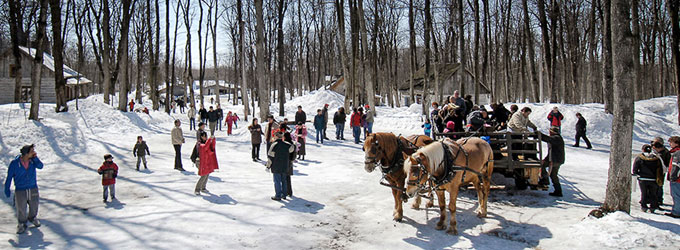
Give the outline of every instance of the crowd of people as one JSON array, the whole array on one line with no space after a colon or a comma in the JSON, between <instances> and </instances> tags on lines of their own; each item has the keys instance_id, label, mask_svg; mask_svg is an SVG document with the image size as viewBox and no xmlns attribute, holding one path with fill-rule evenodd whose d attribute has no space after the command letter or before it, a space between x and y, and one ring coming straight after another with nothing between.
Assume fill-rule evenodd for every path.
<instances>
[{"instance_id":1,"label":"crowd of people","mask_svg":"<svg viewBox=\"0 0 680 250\"><path fill-rule=\"evenodd\" d=\"M280 123L269 114L264 130L255 117L247 128L251 136L251 157L254 162L260 161L260 147L263 137L266 144L266 168L273 176L275 195L270 199L281 200L293 195L291 179L295 160L305 160L307 131L306 123L313 123L316 142L321 144L330 139L326 136L329 104L318 110L312 121L307 119L307 115L299 105L292 124L286 117ZM469 95L462 99L457 91L444 104L432 103L432 110L422 126L425 134L429 136L434 132L468 132L508 130L514 132L528 132L530 128L538 133L537 128L528 117L532 111L528 106L521 109L516 105L511 105L509 110L501 103L490 104L491 110L474 105ZM669 181L673 205L666 215L680 219L680 137L673 136L668 139L671 149L666 149L663 138L658 137L642 147L642 153L635 158L632 174L637 177L641 193L640 205L643 212L662 210L664 181ZM215 130L221 130L222 118L227 128L227 135L232 135L232 125L237 128L238 115L229 111L225 117L219 104L206 110L202 105L198 111L190 103L188 113L190 131L196 130L196 140L190 159L198 169L199 178L194 190L195 194L209 193L206 187L210 174L219 168L217 160ZM20 153L9 165L4 192L10 198L12 180L15 187L15 203L18 222L17 233L26 232L28 221L38 228L41 224L37 218L39 194L36 178L36 169L43 169L43 164L38 157L33 144L21 148ZM550 196L563 196L558 176L560 167L565 161L565 144L560 132L564 117L556 106L546 118L550 124L549 135L542 134L541 139L548 144L548 152L542 163L539 185L546 186L552 182L554 189ZM361 143L361 133L365 137L372 132L374 113L369 105L353 108L349 121L355 144ZM105 154L103 163L96 171L102 176L103 202L115 200L115 186L119 168L114 162L112 154ZM181 152L182 145L186 142L180 120L175 120L170 134L175 153L174 169L183 171ZM133 149L133 155L137 157L136 170L140 171L140 163L148 170L146 156L150 155L149 146L139 135ZM576 113L576 134L574 147L579 147L580 139L584 140L588 149L593 148L586 135L587 122L581 113ZM335 140L345 140L344 131L347 115L343 106L334 113L332 121L336 129ZM134 101L130 101L130 109L134 109ZM210 137L207 133L206 125L210 126ZM200 121L196 127L196 115Z\"/></svg>"}]
</instances>

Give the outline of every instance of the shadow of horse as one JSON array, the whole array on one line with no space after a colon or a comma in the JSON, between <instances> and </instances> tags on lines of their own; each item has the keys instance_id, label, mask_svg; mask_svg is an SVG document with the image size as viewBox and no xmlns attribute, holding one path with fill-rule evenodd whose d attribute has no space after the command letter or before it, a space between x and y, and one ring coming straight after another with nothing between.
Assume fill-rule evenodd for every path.
<instances>
[{"instance_id":1,"label":"shadow of horse","mask_svg":"<svg viewBox=\"0 0 680 250\"><path fill-rule=\"evenodd\" d=\"M300 212L313 214L317 214L321 210L325 209L325 205L317 202L307 200L303 198L297 197L291 197L289 202L284 202L284 205L282 207L290 210Z\"/></svg>"},{"instance_id":2,"label":"shadow of horse","mask_svg":"<svg viewBox=\"0 0 680 250\"><path fill-rule=\"evenodd\" d=\"M239 203L227 194L222 194L218 196L213 194L209 194L208 196L202 196L203 199L210 202L215 204L226 205L235 205Z\"/></svg>"}]
</instances>

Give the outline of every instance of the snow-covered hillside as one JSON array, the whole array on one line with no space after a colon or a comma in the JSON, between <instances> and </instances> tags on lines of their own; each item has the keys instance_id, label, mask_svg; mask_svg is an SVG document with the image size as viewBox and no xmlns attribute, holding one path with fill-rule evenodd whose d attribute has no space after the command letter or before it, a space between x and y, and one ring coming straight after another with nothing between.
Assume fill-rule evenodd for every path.
<instances>
[{"instance_id":1,"label":"snow-covered hillside","mask_svg":"<svg viewBox=\"0 0 680 250\"><path fill-rule=\"evenodd\" d=\"M310 125L306 161L298 162L292 179L295 198L278 203L269 199L273 192L272 178L262 164L250 161L250 135L243 120L232 137L218 131L217 151L220 170L212 174L207 185L212 194L199 196L192 194L198 175L188 158L195 139L185 114L145 113L122 113L101 102L101 95L78 101L80 110L76 111L74 102L69 103L70 113L53 113L53 105L41 105L41 122L25 120L26 110L15 104L0 105L0 180L4 181L7 163L16 156L21 145L33 143L46 168L38 171L41 200L39 216L43 225L22 235L15 235L16 223L11 200L3 197L0 206L0 239L0 249L22 248L73 249L235 249L247 248L268 249L522 249L680 249L680 221L660 214L641 213L638 208L639 191L632 194L633 203L631 215L616 212L601 219L588 218L587 214L604 200L612 116L604 114L602 104L557 105L564 114L563 129L566 144L573 144L575 113L580 111L588 121L588 136L594 144L594 150L567 147L567 160L560 172L565 197L555 199L543 191L514 191L511 186L491 192L488 218L480 219L475 216L476 193L469 191L460 192L457 212L459 235L453 236L433 229L439 215L438 208L415 210L405 205L404 222L392 222L393 201L389 189L379 185L380 173L366 173L363 168L364 155L360 147L348 141L329 141L322 145L314 143L314 130ZM635 149L655 136L667 137L680 129L675 123L677 115L674 96L636 102ZM374 131L400 134L421 134L420 105L398 108L378 107ZM343 104L343 97L335 92L319 90L289 101L285 105L286 117L292 120L298 105L302 105L310 120L317 110L328 104L332 113ZM111 153L121 168L117 185L117 202L105 204L101 202L101 182L96 170L101 164L105 153ZM182 148L185 172L172 170L174 154L169 133L174 119L181 119L187 143ZM143 135L150 148L149 171L136 172L132 149L137 135ZM530 117L544 132L548 129L547 114L555 104L518 104L535 110ZM241 114L244 107L227 105L223 109ZM494 176L495 185L511 183L510 179ZM672 201L665 185L665 204ZM273 114L278 113L278 102L271 106ZM334 126L329 126L329 138L335 133ZM346 128L346 138L350 140L351 132Z\"/></svg>"}]
</instances>

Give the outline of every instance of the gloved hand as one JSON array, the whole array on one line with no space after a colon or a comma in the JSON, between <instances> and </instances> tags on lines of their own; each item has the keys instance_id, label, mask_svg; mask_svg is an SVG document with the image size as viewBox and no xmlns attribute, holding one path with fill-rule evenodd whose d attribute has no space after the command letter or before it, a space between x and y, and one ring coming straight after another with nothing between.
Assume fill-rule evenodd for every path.
<instances>
[{"instance_id":1,"label":"gloved hand","mask_svg":"<svg viewBox=\"0 0 680 250\"><path fill-rule=\"evenodd\" d=\"M7 187L4 191L6 197L9 198L11 195L10 189L8 188Z\"/></svg>"}]
</instances>

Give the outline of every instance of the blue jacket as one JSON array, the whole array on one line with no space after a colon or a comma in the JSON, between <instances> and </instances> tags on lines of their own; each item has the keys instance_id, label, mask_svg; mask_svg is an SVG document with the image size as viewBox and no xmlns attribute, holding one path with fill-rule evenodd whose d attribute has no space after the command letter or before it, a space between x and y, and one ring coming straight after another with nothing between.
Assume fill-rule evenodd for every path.
<instances>
[{"instance_id":1,"label":"blue jacket","mask_svg":"<svg viewBox=\"0 0 680 250\"><path fill-rule=\"evenodd\" d=\"M314 119L314 125L315 129L320 130L324 128L325 124L324 120L324 116L322 114L320 115L316 115Z\"/></svg>"},{"instance_id":2,"label":"blue jacket","mask_svg":"<svg viewBox=\"0 0 680 250\"><path fill-rule=\"evenodd\" d=\"M36 173L36 169L43 169L43 163L36 157L30 160L28 169L25 169L21 164L20 156L18 156L12 161L11 161L8 167L8 172L5 183L5 187L4 191L6 196L9 197L11 193L10 192L10 187L12 179L14 179L15 191L26 190L30 189L37 188Z\"/></svg>"},{"instance_id":3,"label":"blue jacket","mask_svg":"<svg viewBox=\"0 0 680 250\"><path fill-rule=\"evenodd\" d=\"M432 125L429 123L425 123L427 124L422 124L424 125L420 126L424 128L424 132L429 135L431 131Z\"/></svg>"}]
</instances>

